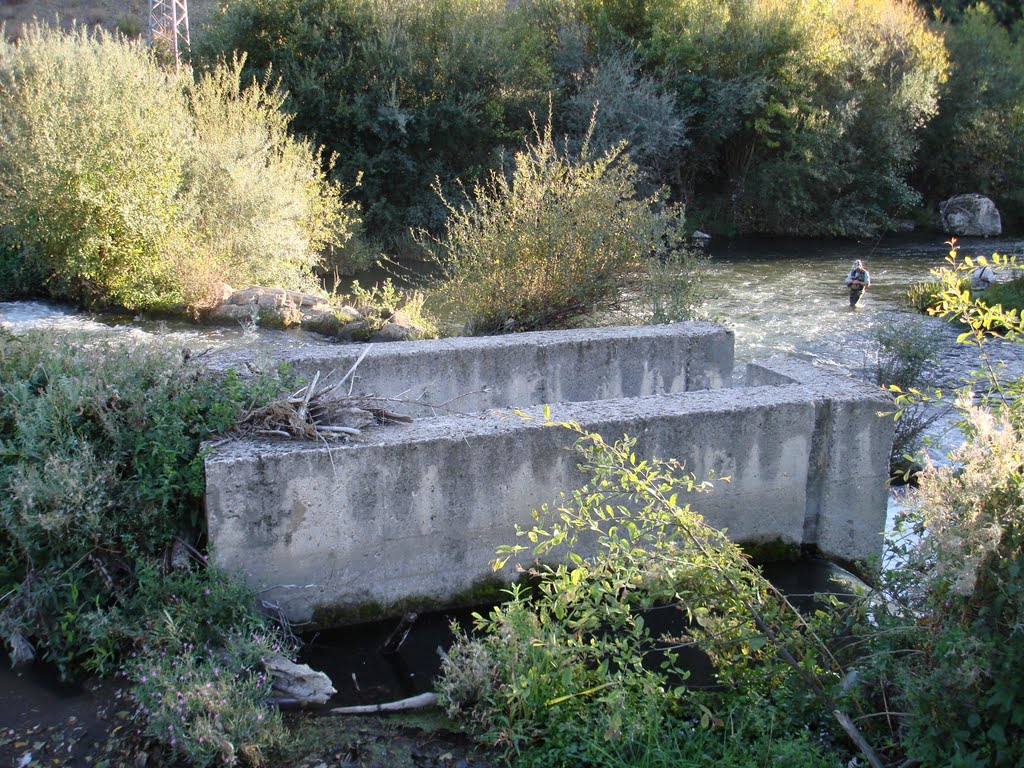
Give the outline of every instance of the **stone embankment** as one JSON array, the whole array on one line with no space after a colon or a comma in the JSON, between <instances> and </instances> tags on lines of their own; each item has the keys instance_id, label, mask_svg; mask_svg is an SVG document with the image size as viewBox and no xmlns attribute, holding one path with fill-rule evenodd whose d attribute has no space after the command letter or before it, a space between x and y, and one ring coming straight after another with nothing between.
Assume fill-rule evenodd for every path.
<instances>
[{"instance_id":1,"label":"stone embankment","mask_svg":"<svg viewBox=\"0 0 1024 768\"><path fill-rule=\"evenodd\" d=\"M277 288L253 287L237 290L225 286L224 301L203 315L206 322L218 324L250 323L266 328L300 328L336 338L343 341L369 341L374 342L397 341L424 338L425 332L400 311L389 312L373 307L338 306L330 303L323 296Z\"/></svg>"}]
</instances>

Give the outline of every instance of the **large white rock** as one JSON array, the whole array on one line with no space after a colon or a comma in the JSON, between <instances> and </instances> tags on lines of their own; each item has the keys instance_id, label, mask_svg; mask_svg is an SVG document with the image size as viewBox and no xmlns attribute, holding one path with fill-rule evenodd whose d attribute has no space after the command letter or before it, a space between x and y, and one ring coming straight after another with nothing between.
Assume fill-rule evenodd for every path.
<instances>
[{"instance_id":1,"label":"large white rock","mask_svg":"<svg viewBox=\"0 0 1024 768\"><path fill-rule=\"evenodd\" d=\"M997 236L1001 234L1001 215L992 200L979 194L964 194L952 197L940 204L940 213L944 232L959 236Z\"/></svg>"}]
</instances>

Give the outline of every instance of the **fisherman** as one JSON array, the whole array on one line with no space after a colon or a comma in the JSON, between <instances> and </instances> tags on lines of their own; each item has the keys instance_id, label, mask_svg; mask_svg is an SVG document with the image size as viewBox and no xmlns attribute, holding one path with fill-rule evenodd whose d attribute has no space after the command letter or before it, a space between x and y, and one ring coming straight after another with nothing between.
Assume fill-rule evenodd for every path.
<instances>
[{"instance_id":1,"label":"fisherman","mask_svg":"<svg viewBox=\"0 0 1024 768\"><path fill-rule=\"evenodd\" d=\"M857 306L862 294L870 284L870 273L865 269L862 260L854 261L850 271L845 279L845 284L849 287L850 293L850 304L851 308Z\"/></svg>"},{"instance_id":2,"label":"fisherman","mask_svg":"<svg viewBox=\"0 0 1024 768\"><path fill-rule=\"evenodd\" d=\"M976 293L986 291L994 280L994 274L992 269L986 264L979 264L971 275L971 292Z\"/></svg>"}]
</instances>

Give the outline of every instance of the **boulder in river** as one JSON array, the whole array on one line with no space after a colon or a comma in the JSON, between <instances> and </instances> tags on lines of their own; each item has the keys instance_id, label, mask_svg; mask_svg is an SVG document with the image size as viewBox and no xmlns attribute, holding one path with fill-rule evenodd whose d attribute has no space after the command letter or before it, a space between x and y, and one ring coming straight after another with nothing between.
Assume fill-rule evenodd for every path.
<instances>
[{"instance_id":1,"label":"boulder in river","mask_svg":"<svg viewBox=\"0 0 1024 768\"><path fill-rule=\"evenodd\" d=\"M943 229L947 233L959 236L978 236L985 237L1001 235L1001 220L1000 213L991 199L979 194L964 194L952 197L940 204L940 213Z\"/></svg>"}]
</instances>

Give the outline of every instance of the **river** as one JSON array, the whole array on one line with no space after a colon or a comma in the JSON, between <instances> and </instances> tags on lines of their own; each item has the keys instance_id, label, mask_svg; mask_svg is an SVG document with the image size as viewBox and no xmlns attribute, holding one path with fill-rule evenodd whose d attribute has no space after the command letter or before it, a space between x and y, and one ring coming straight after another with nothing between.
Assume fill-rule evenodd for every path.
<instances>
[{"instance_id":1,"label":"river","mask_svg":"<svg viewBox=\"0 0 1024 768\"><path fill-rule=\"evenodd\" d=\"M919 322L940 337L935 377L949 384L960 380L977 365L977 350L955 344L957 329L938 319L923 317L906 308L903 297L910 284L929 279L931 269L943 265L948 249L942 242L905 238L869 243L806 241L712 242L709 247L710 262L705 278L708 297L704 310L706 317L722 322L735 331L737 377L751 359L786 353L857 376L871 376L877 347L875 336L878 330ZM199 328L183 323L139 323L131 319L82 314L44 302L0 302L0 323L17 332L40 328L142 337L163 336L197 347L264 346L269 349L306 343L327 344L332 342L310 334L242 328ZM427 666L416 674L345 652L353 668L332 670L340 683L380 688L387 693L429 685L432 668ZM843 279L854 259L864 259L873 283L856 310L850 310ZM0 702L0 724L24 710L20 717L31 717L31 711L47 693L45 685L36 695L30 683L26 692L18 693L16 702ZM993 252L1024 255L1023 240L964 241L961 252L966 255L989 255ZM995 343L992 355L1006 363L1012 373L1024 374L1024 345ZM344 639L326 637L310 644L308 652L339 658L337 649ZM930 431L942 453L956 442L956 432L941 422ZM425 631L425 653L430 659L439 640ZM894 492L890 502L890 521L900 507L901 498ZM0 685L14 686L6 677L0 672ZM398 681L395 674L413 679Z\"/></svg>"}]
</instances>

